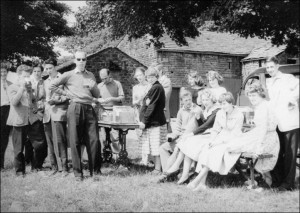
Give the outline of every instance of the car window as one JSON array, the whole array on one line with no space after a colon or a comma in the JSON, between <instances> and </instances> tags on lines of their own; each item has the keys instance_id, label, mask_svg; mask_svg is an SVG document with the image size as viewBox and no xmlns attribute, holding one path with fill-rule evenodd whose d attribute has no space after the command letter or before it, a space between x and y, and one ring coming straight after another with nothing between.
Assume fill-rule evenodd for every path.
<instances>
[{"instance_id":1,"label":"car window","mask_svg":"<svg viewBox=\"0 0 300 213\"><path fill-rule=\"evenodd\" d=\"M247 91L248 87L253 84L255 83L259 83L259 77L258 76L254 76L251 78L249 78L245 85L245 91Z\"/></svg>"}]
</instances>

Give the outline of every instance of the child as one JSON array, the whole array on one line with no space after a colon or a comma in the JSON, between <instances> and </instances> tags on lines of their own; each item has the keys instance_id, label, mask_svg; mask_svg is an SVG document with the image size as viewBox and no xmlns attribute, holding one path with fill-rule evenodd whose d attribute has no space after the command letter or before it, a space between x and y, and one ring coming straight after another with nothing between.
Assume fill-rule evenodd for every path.
<instances>
[{"instance_id":1,"label":"child","mask_svg":"<svg viewBox=\"0 0 300 213\"><path fill-rule=\"evenodd\" d=\"M192 94L191 92L187 90L183 90L180 95L180 98L183 105L183 107L178 111L176 121L175 127L173 133L168 134L168 142L161 145L159 149L161 161L163 172L167 171L170 165L172 165L176 158L178 152L178 148L175 148L177 142L181 140L181 136L188 131L192 131L196 126L196 122L193 122L193 120L196 121L196 114L200 114L201 112L201 108L192 102Z\"/></svg>"}]
</instances>

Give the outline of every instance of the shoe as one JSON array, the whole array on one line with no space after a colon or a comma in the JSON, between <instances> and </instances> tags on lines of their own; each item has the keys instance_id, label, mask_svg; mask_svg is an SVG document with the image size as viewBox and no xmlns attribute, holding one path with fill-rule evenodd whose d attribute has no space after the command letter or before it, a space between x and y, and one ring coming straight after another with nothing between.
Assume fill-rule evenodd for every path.
<instances>
[{"instance_id":1,"label":"shoe","mask_svg":"<svg viewBox=\"0 0 300 213\"><path fill-rule=\"evenodd\" d=\"M181 185L188 184L190 181L189 177L183 181L181 181L179 182L178 180L177 185Z\"/></svg>"},{"instance_id":2,"label":"shoe","mask_svg":"<svg viewBox=\"0 0 300 213\"><path fill-rule=\"evenodd\" d=\"M175 171L170 173L167 172L165 173L168 178L176 177L180 172L180 170L179 169Z\"/></svg>"},{"instance_id":3,"label":"shoe","mask_svg":"<svg viewBox=\"0 0 300 213\"><path fill-rule=\"evenodd\" d=\"M24 178L26 176L25 173L21 172L17 172L16 174L16 178Z\"/></svg>"},{"instance_id":4,"label":"shoe","mask_svg":"<svg viewBox=\"0 0 300 213\"><path fill-rule=\"evenodd\" d=\"M50 177L55 175L59 173L57 172L59 171L55 170L48 175Z\"/></svg>"},{"instance_id":5,"label":"shoe","mask_svg":"<svg viewBox=\"0 0 300 213\"><path fill-rule=\"evenodd\" d=\"M80 182L82 182L84 178L82 177L84 176L77 176L76 178L75 176L75 181Z\"/></svg>"},{"instance_id":6,"label":"shoe","mask_svg":"<svg viewBox=\"0 0 300 213\"><path fill-rule=\"evenodd\" d=\"M65 177L69 175L68 171L62 171L61 173L61 177Z\"/></svg>"},{"instance_id":7,"label":"shoe","mask_svg":"<svg viewBox=\"0 0 300 213\"><path fill-rule=\"evenodd\" d=\"M156 169L153 170L149 173L152 175L160 175L161 173L162 172Z\"/></svg>"},{"instance_id":8,"label":"shoe","mask_svg":"<svg viewBox=\"0 0 300 213\"><path fill-rule=\"evenodd\" d=\"M286 188L282 186L280 186L274 190L278 192L283 192L292 191L292 188Z\"/></svg>"},{"instance_id":9,"label":"shoe","mask_svg":"<svg viewBox=\"0 0 300 213\"><path fill-rule=\"evenodd\" d=\"M163 174L158 180L157 183L162 183L167 182L167 176Z\"/></svg>"}]
</instances>

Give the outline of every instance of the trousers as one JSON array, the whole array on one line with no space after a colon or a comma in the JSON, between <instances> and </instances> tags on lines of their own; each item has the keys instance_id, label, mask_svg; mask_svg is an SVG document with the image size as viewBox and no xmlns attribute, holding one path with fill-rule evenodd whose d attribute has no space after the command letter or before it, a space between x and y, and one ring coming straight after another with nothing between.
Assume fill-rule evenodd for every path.
<instances>
[{"instance_id":1,"label":"trousers","mask_svg":"<svg viewBox=\"0 0 300 213\"><path fill-rule=\"evenodd\" d=\"M71 147L71 152L73 169L75 177L83 176L82 166L81 159L81 145L85 145L88 157L89 164L89 168L91 176L95 173L99 173L101 166L101 147L99 139L98 127L96 114L92 106L90 105L72 102L71 102L68 109L67 114L68 131L70 147Z\"/></svg>"}]
</instances>

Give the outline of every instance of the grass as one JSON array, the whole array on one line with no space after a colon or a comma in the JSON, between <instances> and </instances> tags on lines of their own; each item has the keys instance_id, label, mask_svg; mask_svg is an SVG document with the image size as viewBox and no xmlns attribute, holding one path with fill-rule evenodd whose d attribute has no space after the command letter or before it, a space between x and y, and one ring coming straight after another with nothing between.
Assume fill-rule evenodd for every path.
<instances>
[{"instance_id":1,"label":"grass","mask_svg":"<svg viewBox=\"0 0 300 213\"><path fill-rule=\"evenodd\" d=\"M87 178L82 182L75 182L72 172L65 178L46 177L42 174L48 173L29 173L30 167L25 168L28 173L25 178L16 178L14 174L13 163L13 152L11 143L10 142L6 155L6 160L5 165L8 169L1 173L1 212L13 211L36 212L46 212L50 211L55 212L110 212L115 211L138 212L160 211L169 212L177 211L182 212L215 212L217 211L228 212L299 212L299 190L290 192L278 193L268 190L260 192L245 189L242 185L243 181L239 175L231 174L226 176L210 173L208 177L208 184L210 187L207 191L195 193L189 190L184 186L179 186L174 182L160 184L156 183L158 177L149 174L152 168L137 166L132 166L130 171L122 170L116 170L111 166L102 168L102 175L99 182L94 182L91 178ZM138 143L136 139L134 131L130 131L127 138L129 158L134 162L138 161L139 157L137 151ZM46 165L49 165L49 159L46 159ZM87 169L84 174L88 174Z\"/></svg>"}]
</instances>

